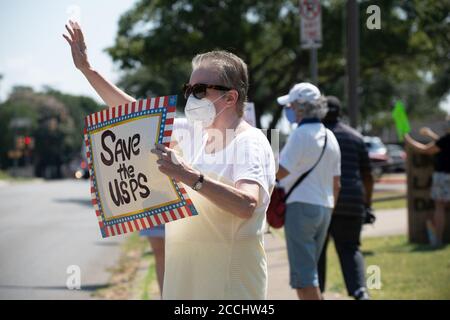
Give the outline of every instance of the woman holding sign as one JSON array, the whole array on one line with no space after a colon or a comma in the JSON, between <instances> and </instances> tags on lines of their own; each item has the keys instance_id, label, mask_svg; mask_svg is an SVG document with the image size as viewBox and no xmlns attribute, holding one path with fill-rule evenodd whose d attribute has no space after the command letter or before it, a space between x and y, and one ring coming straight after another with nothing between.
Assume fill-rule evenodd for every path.
<instances>
[{"instance_id":1,"label":"woman holding sign","mask_svg":"<svg viewBox=\"0 0 450 320\"><path fill-rule=\"evenodd\" d=\"M440 137L429 128L421 128L420 133L433 139L433 141L425 145L415 140L408 134L405 135L405 142L417 152L435 157L434 162L434 171L432 176L431 197L434 201L435 205L435 209L434 214L427 219L426 223L427 233L431 247L441 247L444 243L444 239L446 207L450 204L450 115L447 118L446 134Z\"/></svg>"},{"instance_id":2,"label":"woman holding sign","mask_svg":"<svg viewBox=\"0 0 450 320\"><path fill-rule=\"evenodd\" d=\"M157 162L161 172L177 180L184 185L199 214L190 218L171 222L166 225L165 271L163 299L265 299L267 286L267 263L263 243L265 216L275 182L275 163L271 146L261 131L253 127L242 119L244 104L247 98L248 82L247 65L234 54L222 51L213 51L193 57L191 78L184 88L184 94L187 99L185 110L186 119L179 119L174 123L173 138L177 141L169 148L157 144L153 152L159 156ZM81 29L74 23L71 28L67 27L71 37L63 35L71 46L74 62L105 102L111 107L131 102L135 100L105 79L89 66Z\"/></svg>"},{"instance_id":3,"label":"woman holding sign","mask_svg":"<svg viewBox=\"0 0 450 320\"><path fill-rule=\"evenodd\" d=\"M84 39L83 33L78 23L69 21L70 27L66 25L69 36L62 34L70 46L73 59L76 68L80 70L108 106L112 107L136 100L128 95L104 78L96 71L92 68L88 60L87 53L87 48ZM152 249L155 259L155 266L157 279L160 290L162 292L164 273L164 249L165 245L164 236L164 224L153 228L140 231L140 236L147 238Z\"/></svg>"}]
</instances>

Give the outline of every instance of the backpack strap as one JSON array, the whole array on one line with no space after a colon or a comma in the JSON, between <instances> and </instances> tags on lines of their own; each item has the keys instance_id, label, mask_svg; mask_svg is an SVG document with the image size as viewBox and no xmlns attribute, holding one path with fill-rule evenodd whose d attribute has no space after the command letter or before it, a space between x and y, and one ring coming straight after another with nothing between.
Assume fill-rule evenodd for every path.
<instances>
[{"instance_id":1,"label":"backpack strap","mask_svg":"<svg viewBox=\"0 0 450 320\"><path fill-rule=\"evenodd\" d=\"M286 201L294 189L311 173L318 164L322 158L326 148L327 144L327 132L325 127L325 139L323 147L320 155L318 159L311 169L310 169L301 175L285 196L284 200Z\"/></svg>"}]
</instances>

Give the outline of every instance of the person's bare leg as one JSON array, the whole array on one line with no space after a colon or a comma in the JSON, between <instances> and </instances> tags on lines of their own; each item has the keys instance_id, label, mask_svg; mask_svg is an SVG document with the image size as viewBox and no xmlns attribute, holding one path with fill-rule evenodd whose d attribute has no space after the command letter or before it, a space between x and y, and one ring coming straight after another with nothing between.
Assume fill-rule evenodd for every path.
<instances>
[{"instance_id":1,"label":"person's bare leg","mask_svg":"<svg viewBox=\"0 0 450 320\"><path fill-rule=\"evenodd\" d=\"M164 270L165 266L164 264L165 258L165 243L164 238L156 237L148 237L155 259L155 266L160 293L162 294L164 274Z\"/></svg>"},{"instance_id":2,"label":"person's bare leg","mask_svg":"<svg viewBox=\"0 0 450 320\"><path fill-rule=\"evenodd\" d=\"M446 202L442 201L435 201L435 210L433 218L433 224L436 231L436 235L440 244L444 243L443 242L443 237L445 225L445 214Z\"/></svg>"},{"instance_id":3,"label":"person's bare leg","mask_svg":"<svg viewBox=\"0 0 450 320\"><path fill-rule=\"evenodd\" d=\"M296 289L299 299L304 300L322 300L322 296L318 287L304 287L306 288L302 288Z\"/></svg>"}]
</instances>

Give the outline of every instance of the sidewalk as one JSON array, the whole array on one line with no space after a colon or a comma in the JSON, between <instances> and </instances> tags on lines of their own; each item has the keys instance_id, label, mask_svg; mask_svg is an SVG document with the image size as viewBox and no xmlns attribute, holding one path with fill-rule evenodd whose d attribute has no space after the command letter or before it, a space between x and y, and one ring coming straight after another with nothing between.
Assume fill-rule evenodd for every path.
<instances>
[{"instance_id":1,"label":"sidewalk","mask_svg":"<svg viewBox=\"0 0 450 320\"><path fill-rule=\"evenodd\" d=\"M273 233L265 235L265 246L268 262L268 291L267 300L298 300L298 298L295 290L291 289L289 285L289 267L285 240L279 235ZM346 300L348 298L335 293L329 293L325 292L324 296L326 300Z\"/></svg>"},{"instance_id":2,"label":"sidewalk","mask_svg":"<svg viewBox=\"0 0 450 320\"><path fill-rule=\"evenodd\" d=\"M265 234L265 246L268 262L268 274L269 278L268 285L268 300L292 300L297 299L296 293L289 285L289 268L285 241L280 234ZM407 211L404 207L403 209L376 211L377 220L374 225L365 225L363 230L362 237L374 237L406 234L407 230ZM344 300L350 298L331 292L324 294L326 300Z\"/></svg>"},{"instance_id":3,"label":"sidewalk","mask_svg":"<svg viewBox=\"0 0 450 320\"><path fill-rule=\"evenodd\" d=\"M407 208L399 208L401 209L380 210L375 212L376 222L372 225L364 225L362 235L362 237L377 237L386 236L407 234Z\"/></svg>"}]
</instances>

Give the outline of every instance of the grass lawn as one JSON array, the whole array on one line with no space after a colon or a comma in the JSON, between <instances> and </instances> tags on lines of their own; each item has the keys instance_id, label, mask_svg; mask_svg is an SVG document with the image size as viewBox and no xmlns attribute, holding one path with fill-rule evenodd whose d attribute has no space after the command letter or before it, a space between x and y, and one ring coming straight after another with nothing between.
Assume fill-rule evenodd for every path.
<instances>
[{"instance_id":1,"label":"grass lawn","mask_svg":"<svg viewBox=\"0 0 450 320\"><path fill-rule=\"evenodd\" d=\"M122 246L121 255L118 264L109 270L111 274L108 286L98 290L93 293L93 298L104 299L140 299L147 300L158 294L154 264L154 258L153 253L149 252L150 246L148 242L145 238L139 236L139 233L131 233ZM142 273L138 272L143 262L149 268Z\"/></svg>"},{"instance_id":2,"label":"grass lawn","mask_svg":"<svg viewBox=\"0 0 450 320\"><path fill-rule=\"evenodd\" d=\"M140 282L141 284L138 289L137 298L143 300L150 300L155 296L159 295L159 288L157 283L156 274L155 262L154 255L148 252L143 255L143 259L147 260L148 269L145 274L144 279Z\"/></svg>"},{"instance_id":3,"label":"grass lawn","mask_svg":"<svg viewBox=\"0 0 450 320\"><path fill-rule=\"evenodd\" d=\"M406 236L392 236L376 238L363 238L362 250L365 257L366 269L370 266L376 265L381 272L381 289L370 289L371 299L450 299L450 245L438 250L432 250L426 245L408 244ZM138 299L147 300L158 295L158 290L155 273L154 256L149 250L149 245L145 238L141 238L138 234L134 232L123 245L122 255L117 266L110 270L112 274L109 286L94 293L94 297L102 299ZM327 271L327 291L343 296L347 295L340 267L333 243L331 240L328 248ZM137 271L143 260L148 267L139 277ZM279 236L285 236L278 229L275 233ZM365 275L370 278L370 273Z\"/></svg>"},{"instance_id":4,"label":"grass lawn","mask_svg":"<svg viewBox=\"0 0 450 320\"><path fill-rule=\"evenodd\" d=\"M27 177L14 177L10 175L10 174L3 170L0 170L0 180L12 182L28 182L37 178Z\"/></svg>"},{"instance_id":5,"label":"grass lawn","mask_svg":"<svg viewBox=\"0 0 450 320\"><path fill-rule=\"evenodd\" d=\"M405 208L407 205L407 199L406 199L405 192L389 191L384 191L382 192L375 192L373 196L373 209L376 210L397 209L401 208ZM379 199L393 197L399 197L401 196L405 196L403 199L395 199L383 201L376 201Z\"/></svg>"},{"instance_id":6,"label":"grass lawn","mask_svg":"<svg viewBox=\"0 0 450 320\"><path fill-rule=\"evenodd\" d=\"M363 238L362 243L362 250L365 257L366 268L371 265L379 266L381 273L381 289L369 290L373 299L450 299L450 245L438 250L430 250L427 245L408 244L406 236L392 236L379 238ZM347 295L337 256L332 241L328 248L327 275L327 290Z\"/></svg>"},{"instance_id":7,"label":"grass lawn","mask_svg":"<svg viewBox=\"0 0 450 320\"><path fill-rule=\"evenodd\" d=\"M1 170L0 171L0 180L3 180L10 179L10 177L5 171Z\"/></svg>"},{"instance_id":8,"label":"grass lawn","mask_svg":"<svg viewBox=\"0 0 450 320\"><path fill-rule=\"evenodd\" d=\"M383 201L375 202L374 201L372 206L374 210L382 210L395 209L406 208L407 204L407 202L406 198L404 199L398 199Z\"/></svg>"}]
</instances>

